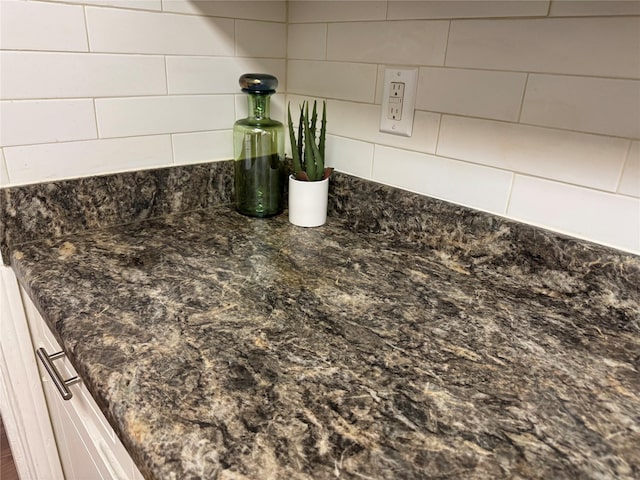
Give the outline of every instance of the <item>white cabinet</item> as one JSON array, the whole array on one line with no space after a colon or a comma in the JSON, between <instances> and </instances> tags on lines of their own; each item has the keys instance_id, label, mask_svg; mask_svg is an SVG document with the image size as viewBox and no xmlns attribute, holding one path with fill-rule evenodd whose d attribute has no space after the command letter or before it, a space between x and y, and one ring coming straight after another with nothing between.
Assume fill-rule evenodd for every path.
<instances>
[{"instance_id":1,"label":"white cabinet","mask_svg":"<svg viewBox=\"0 0 640 480\"><path fill-rule=\"evenodd\" d=\"M11 268L0 265L0 408L15 462L21 480L63 480L63 474L39 375L31 339L17 281Z\"/></svg>"},{"instance_id":2,"label":"white cabinet","mask_svg":"<svg viewBox=\"0 0 640 480\"><path fill-rule=\"evenodd\" d=\"M75 479L108 480L142 480L143 478L127 452L88 391L81 381L67 387L73 396L68 400L64 400L53 380L51 373L45 369L44 362L38 361L40 374L64 473L67 480ZM62 351L55 338L26 294L22 292L26 315L30 328L34 346L50 356ZM54 366L61 379L65 380L78 376L65 355L50 361Z\"/></svg>"},{"instance_id":3,"label":"white cabinet","mask_svg":"<svg viewBox=\"0 0 640 480\"><path fill-rule=\"evenodd\" d=\"M0 265L0 408L18 472L22 480L143 480L142 476L106 419L81 381L68 387L73 396L70 400L63 400L52 379L34 353L41 347L50 355L61 351L60 346L26 293L21 291L13 272L9 267ZM60 375L65 379L77 376L69 361L63 356L52 361Z\"/></svg>"}]
</instances>

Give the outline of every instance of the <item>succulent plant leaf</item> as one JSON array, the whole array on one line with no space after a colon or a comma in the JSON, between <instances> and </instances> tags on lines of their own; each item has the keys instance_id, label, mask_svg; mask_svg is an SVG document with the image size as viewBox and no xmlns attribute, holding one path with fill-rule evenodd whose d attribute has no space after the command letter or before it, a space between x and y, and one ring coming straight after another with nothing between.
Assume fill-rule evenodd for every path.
<instances>
[{"instance_id":1,"label":"succulent plant leaf","mask_svg":"<svg viewBox=\"0 0 640 480\"><path fill-rule=\"evenodd\" d=\"M292 154L293 167L295 172L299 172L302 168L298 144L297 144L294 132L290 109L290 105L289 103L287 108L288 112L288 122L290 142L291 146Z\"/></svg>"},{"instance_id":2,"label":"succulent plant leaf","mask_svg":"<svg viewBox=\"0 0 640 480\"><path fill-rule=\"evenodd\" d=\"M324 170L324 163L323 158L320 153L319 149L314 140L313 142L309 142L311 146L313 154L315 172L314 170L313 180L317 181L321 180Z\"/></svg>"},{"instance_id":3,"label":"succulent plant leaf","mask_svg":"<svg viewBox=\"0 0 640 480\"><path fill-rule=\"evenodd\" d=\"M326 117L326 99L323 103L323 109L321 122L321 126L319 142L319 149L322 159L326 158L325 157L326 126L327 122Z\"/></svg>"},{"instance_id":4,"label":"succulent plant leaf","mask_svg":"<svg viewBox=\"0 0 640 480\"><path fill-rule=\"evenodd\" d=\"M314 149L316 143L308 140L311 136L309 124L305 118L304 127L304 134L307 141L305 141L305 169L310 181L316 181L316 169ZM308 114L308 108L306 113Z\"/></svg>"},{"instance_id":5,"label":"succulent plant leaf","mask_svg":"<svg viewBox=\"0 0 640 480\"><path fill-rule=\"evenodd\" d=\"M301 169L305 168L304 167L303 143L304 142L303 138L303 124L304 120L303 109L303 104L300 107L300 113L298 125L298 141L297 146L300 159L301 163Z\"/></svg>"},{"instance_id":6,"label":"succulent plant leaf","mask_svg":"<svg viewBox=\"0 0 640 480\"><path fill-rule=\"evenodd\" d=\"M310 130L313 136L312 139L315 143L315 139L317 120L317 103L318 102L314 101L312 112L310 119Z\"/></svg>"}]
</instances>

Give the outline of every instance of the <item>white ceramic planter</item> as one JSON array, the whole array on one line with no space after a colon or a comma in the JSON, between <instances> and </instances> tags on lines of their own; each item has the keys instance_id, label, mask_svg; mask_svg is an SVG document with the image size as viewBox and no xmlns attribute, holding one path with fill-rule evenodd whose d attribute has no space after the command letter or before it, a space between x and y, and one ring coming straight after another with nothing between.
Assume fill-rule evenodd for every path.
<instances>
[{"instance_id":1,"label":"white ceramic planter","mask_svg":"<svg viewBox=\"0 0 640 480\"><path fill-rule=\"evenodd\" d=\"M319 181L314 182L297 180L292 176L290 176L288 185L289 189L289 220L292 224L303 227L315 227L320 226L326 223L328 198L329 178Z\"/></svg>"}]
</instances>

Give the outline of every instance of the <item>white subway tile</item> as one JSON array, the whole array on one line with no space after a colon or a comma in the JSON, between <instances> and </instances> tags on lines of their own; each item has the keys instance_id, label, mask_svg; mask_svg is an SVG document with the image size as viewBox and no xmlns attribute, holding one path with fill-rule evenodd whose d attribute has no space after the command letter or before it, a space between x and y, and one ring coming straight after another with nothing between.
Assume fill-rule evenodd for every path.
<instances>
[{"instance_id":1,"label":"white subway tile","mask_svg":"<svg viewBox=\"0 0 640 480\"><path fill-rule=\"evenodd\" d=\"M142 135L150 135L164 133L179 133L212 130L228 129L233 125L234 111L233 95L198 95L190 96L139 97L102 99L96 100L96 111L99 136L103 138Z\"/></svg>"},{"instance_id":2,"label":"white subway tile","mask_svg":"<svg viewBox=\"0 0 640 480\"><path fill-rule=\"evenodd\" d=\"M505 17L528 16L546 16L549 5L549 0L523 0L515 1L473 0L389 0L387 20L413 19L458 18Z\"/></svg>"},{"instance_id":3,"label":"white subway tile","mask_svg":"<svg viewBox=\"0 0 640 480\"><path fill-rule=\"evenodd\" d=\"M375 149L373 171L373 180L471 207L495 213L504 214L512 177L510 172L420 153L406 151L377 145Z\"/></svg>"},{"instance_id":4,"label":"white subway tile","mask_svg":"<svg viewBox=\"0 0 640 480\"><path fill-rule=\"evenodd\" d=\"M438 112L457 114L502 120L518 121L519 113L527 74L519 73L428 67L422 67L420 71L416 104L416 108Z\"/></svg>"},{"instance_id":5,"label":"white subway tile","mask_svg":"<svg viewBox=\"0 0 640 480\"><path fill-rule=\"evenodd\" d=\"M4 99L22 99L92 97L124 95L153 95L166 93L166 85L164 59L158 56L116 55L77 53L17 52L0 52L0 96Z\"/></svg>"},{"instance_id":6,"label":"white subway tile","mask_svg":"<svg viewBox=\"0 0 640 480\"><path fill-rule=\"evenodd\" d=\"M0 188L5 187L9 185L9 178L5 160L4 155L3 148L0 148Z\"/></svg>"},{"instance_id":7,"label":"white subway tile","mask_svg":"<svg viewBox=\"0 0 640 480\"><path fill-rule=\"evenodd\" d=\"M240 92L238 80L242 74L250 72L268 73L276 76L279 81L278 91L284 91L286 86L286 61L278 59L264 59L233 57L205 57L169 56L166 58L168 89L170 94L234 94Z\"/></svg>"},{"instance_id":8,"label":"white subway tile","mask_svg":"<svg viewBox=\"0 0 640 480\"><path fill-rule=\"evenodd\" d=\"M75 51L87 51L88 47L86 38L83 7L51 3L8 0L1 0L0 5L0 45L5 49Z\"/></svg>"},{"instance_id":9,"label":"white subway tile","mask_svg":"<svg viewBox=\"0 0 640 480\"><path fill-rule=\"evenodd\" d=\"M440 115L429 112L415 111L412 137L393 135L379 131L381 109L380 105L365 104L341 101L328 101L328 116L327 129L329 133L374 143L427 153L435 153L439 125Z\"/></svg>"},{"instance_id":10,"label":"white subway tile","mask_svg":"<svg viewBox=\"0 0 640 480\"><path fill-rule=\"evenodd\" d=\"M618 136L640 138L640 80L607 79L569 76L537 75L530 75L524 101L521 122L595 133ZM640 44L637 52L640 56Z\"/></svg>"},{"instance_id":11,"label":"white subway tile","mask_svg":"<svg viewBox=\"0 0 640 480\"><path fill-rule=\"evenodd\" d=\"M618 193L639 197L640 197L640 141L636 141L632 143L625 165L618 190Z\"/></svg>"},{"instance_id":12,"label":"white subway tile","mask_svg":"<svg viewBox=\"0 0 640 480\"><path fill-rule=\"evenodd\" d=\"M327 56L329 60L397 64L444 65L444 60L449 22L439 20L429 21L365 22L343 23L333 23L328 25Z\"/></svg>"},{"instance_id":13,"label":"white subway tile","mask_svg":"<svg viewBox=\"0 0 640 480\"><path fill-rule=\"evenodd\" d=\"M25 146L8 147L4 148L10 182L14 185L35 183L44 181L87 176L171 165L172 161L171 142L169 135L159 136L93 140Z\"/></svg>"},{"instance_id":14,"label":"white subway tile","mask_svg":"<svg viewBox=\"0 0 640 480\"><path fill-rule=\"evenodd\" d=\"M65 3L72 3L84 5L90 5L112 7L133 9L161 11L162 9L162 0L50 0L53 1L61 1Z\"/></svg>"},{"instance_id":15,"label":"white subway tile","mask_svg":"<svg viewBox=\"0 0 640 480\"><path fill-rule=\"evenodd\" d=\"M288 0L288 23L295 23L323 22L340 21L352 21L385 20L386 16L387 4L386 0L336 0L332 1L320 0Z\"/></svg>"},{"instance_id":16,"label":"white subway tile","mask_svg":"<svg viewBox=\"0 0 640 480\"><path fill-rule=\"evenodd\" d=\"M552 0L549 16L579 16L620 15L640 15L640 1L636 0Z\"/></svg>"},{"instance_id":17,"label":"white subway tile","mask_svg":"<svg viewBox=\"0 0 640 480\"><path fill-rule=\"evenodd\" d=\"M513 186L507 215L515 219L618 248L640 253L640 199L636 199L531 177L516 175Z\"/></svg>"},{"instance_id":18,"label":"white subway tile","mask_svg":"<svg viewBox=\"0 0 640 480\"><path fill-rule=\"evenodd\" d=\"M317 60L325 60L326 58L327 24L323 23L318 24L292 24L288 25L288 41L287 58L292 59Z\"/></svg>"},{"instance_id":19,"label":"white subway tile","mask_svg":"<svg viewBox=\"0 0 640 480\"><path fill-rule=\"evenodd\" d=\"M236 55L244 57L261 57L286 58L287 40L287 29L286 24L282 23L266 22L243 20L235 20Z\"/></svg>"},{"instance_id":20,"label":"white subway tile","mask_svg":"<svg viewBox=\"0 0 640 480\"><path fill-rule=\"evenodd\" d=\"M0 145L5 146L56 142L97 138L93 101L89 99L79 100L53 100L31 101L0 101L0 108Z\"/></svg>"},{"instance_id":21,"label":"white subway tile","mask_svg":"<svg viewBox=\"0 0 640 480\"><path fill-rule=\"evenodd\" d=\"M516 19L490 20L452 20L445 64L450 66L535 72L634 78L640 78L640 56L637 51L640 38L640 17L603 17L593 18L578 18Z\"/></svg>"},{"instance_id":22,"label":"white subway tile","mask_svg":"<svg viewBox=\"0 0 640 480\"><path fill-rule=\"evenodd\" d=\"M287 4L286 0L244 0L240 1L236 0L163 0L163 7L164 11L169 11L199 15L233 18L249 19L280 22L286 22L287 13Z\"/></svg>"},{"instance_id":23,"label":"white subway tile","mask_svg":"<svg viewBox=\"0 0 640 480\"><path fill-rule=\"evenodd\" d=\"M374 98L377 73L377 65L353 63L289 60L287 84L289 93L320 97L341 99L364 102L373 102Z\"/></svg>"},{"instance_id":24,"label":"white subway tile","mask_svg":"<svg viewBox=\"0 0 640 480\"><path fill-rule=\"evenodd\" d=\"M373 159L374 146L372 144L343 137L332 135L327 135L326 154L326 165L334 168L338 171L364 178L371 178Z\"/></svg>"},{"instance_id":25,"label":"white subway tile","mask_svg":"<svg viewBox=\"0 0 640 480\"><path fill-rule=\"evenodd\" d=\"M180 134L172 135L174 158L174 164L191 164L222 160L228 160L233 158L233 130L219 130L215 131Z\"/></svg>"},{"instance_id":26,"label":"white subway tile","mask_svg":"<svg viewBox=\"0 0 640 480\"><path fill-rule=\"evenodd\" d=\"M442 119L437 150L438 155L454 158L513 171L610 191L615 191L628 147L628 140L537 127L444 115Z\"/></svg>"},{"instance_id":27,"label":"white subway tile","mask_svg":"<svg viewBox=\"0 0 640 480\"><path fill-rule=\"evenodd\" d=\"M90 50L96 52L130 53L153 54L219 55L234 56L234 21L230 19L220 19L209 17L93 7L87 7L86 12L88 27Z\"/></svg>"}]
</instances>

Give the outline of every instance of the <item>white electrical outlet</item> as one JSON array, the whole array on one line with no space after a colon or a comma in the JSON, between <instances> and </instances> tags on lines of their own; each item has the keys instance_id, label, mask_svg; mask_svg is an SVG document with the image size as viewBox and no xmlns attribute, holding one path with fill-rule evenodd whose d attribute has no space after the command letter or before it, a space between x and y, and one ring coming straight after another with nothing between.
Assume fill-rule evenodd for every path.
<instances>
[{"instance_id":1,"label":"white electrical outlet","mask_svg":"<svg viewBox=\"0 0 640 480\"><path fill-rule=\"evenodd\" d=\"M380 125L380 131L398 135L411 136L413 124L416 92L417 90L418 68L386 68L385 73Z\"/></svg>"}]
</instances>

